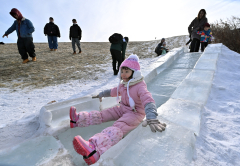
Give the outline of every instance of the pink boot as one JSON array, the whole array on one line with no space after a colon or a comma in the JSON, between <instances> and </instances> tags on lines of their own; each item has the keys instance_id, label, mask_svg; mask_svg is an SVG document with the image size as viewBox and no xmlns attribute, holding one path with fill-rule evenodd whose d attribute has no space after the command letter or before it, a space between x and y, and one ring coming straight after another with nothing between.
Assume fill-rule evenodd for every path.
<instances>
[{"instance_id":1,"label":"pink boot","mask_svg":"<svg viewBox=\"0 0 240 166\"><path fill-rule=\"evenodd\" d=\"M70 127L73 128L77 127L78 126L76 122L78 121L79 117L77 113L76 112L76 108L73 106L71 106L69 114L71 120L70 121Z\"/></svg>"},{"instance_id":2,"label":"pink boot","mask_svg":"<svg viewBox=\"0 0 240 166\"><path fill-rule=\"evenodd\" d=\"M76 152L83 156L83 158L88 165L94 164L95 163L99 160L100 156L98 152L95 150L95 146L90 142L89 141L85 141L81 136L75 136L73 140L73 145Z\"/></svg>"}]
</instances>

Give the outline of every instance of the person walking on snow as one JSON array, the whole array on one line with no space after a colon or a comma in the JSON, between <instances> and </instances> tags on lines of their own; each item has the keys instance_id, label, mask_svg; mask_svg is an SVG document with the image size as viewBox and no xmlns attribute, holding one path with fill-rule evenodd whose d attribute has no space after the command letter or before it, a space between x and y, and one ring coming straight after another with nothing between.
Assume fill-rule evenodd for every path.
<instances>
[{"instance_id":1,"label":"person walking on snow","mask_svg":"<svg viewBox=\"0 0 240 166\"><path fill-rule=\"evenodd\" d=\"M76 43L79 50L79 54L81 53L80 42L82 35L82 31L80 27L78 25L76 19L74 19L72 20L73 24L70 28L69 39L73 41L72 42L73 54L76 54L76 50L75 45Z\"/></svg>"},{"instance_id":2,"label":"person walking on snow","mask_svg":"<svg viewBox=\"0 0 240 166\"><path fill-rule=\"evenodd\" d=\"M12 25L5 33L3 36L3 39L6 35L6 37L15 30L16 30L17 36L18 36L17 43L19 53L21 56L23 60L23 63L27 63L29 61L28 56L32 57L32 61L36 61L35 47L33 43L33 39L32 34L35 30L35 29L31 21L22 16L21 12L18 9L14 8L13 8L10 13L10 15L16 19Z\"/></svg>"},{"instance_id":3,"label":"person walking on snow","mask_svg":"<svg viewBox=\"0 0 240 166\"><path fill-rule=\"evenodd\" d=\"M115 43L112 43L110 49L110 50L112 57L112 63L114 74L115 75L117 75L119 71L119 68L124 59L122 58L125 58L125 53L128 41L128 38L126 37L124 38L123 38ZM117 69L116 67L116 63L118 63Z\"/></svg>"},{"instance_id":4,"label":"person walking on snow","mask_svg":"<svg viewBox=\"0 0 240 166\"><path fill-rule=\"evenodd\" d=\"M140 70L139 59L137 55L131 55L120 65L120 72L118 76L120 80L118 87L107 90L100 92L97 96L101 101L103 97L117 97L117 101L119 102L119 96L121 96L120 106L116 106L112 108L106 109L100 112L98 111L84 112L76 113L76 108L72 106L69 113L70 115L70 128L79 127L86 127L90 125L97 125L106 122L111 121L115 121L112 127L108 127L101 132L94 135L87 141L78 135L74 137L73 141L73 145L76 152L83 156L86 163L90 165L98 161L101 155L105 152L111 147L116 144L128 133L132 130L136 128L142 121L146 114L146 120L142 123L143 127L149 125L152 131L153 132L160 131L158 132L164 131L166 127L166 123L160 123L157 118L157 110L154 99L152 97L151 93L147 90L147 86L143 79L143 77Z\"/></svg>"},{"instance_id":5,"label":"person walking on snow","mask_svg":"<svg viewBox=\"0 0 240 166\"><path fill-rule=\"evenodd\" d=\"M48 42L50 50L50 51L54 51L52 50L56 51L58 48L58 44L57 37L61 38L60 37L60 31L57 25L55 23L54 25L54 20L51 16L49 19L49 23L46 24L44 28L44 33L46 37L47 34L48 38Z\"/></svg>"},{"instance_id":6,"label":"person walking on snow","mask_svg":"<svg viewBox=\"0 0 240 166\"><path fill-rule=\"evenodd\" d=\"M206 17L206 13L205 9L201 9L198 14L198 15L190 24L188 28L189 35L191 35L192 40L191 45L190 52L197 52L199 51L200 43L200 37L197 33L197 31L202 31L204 27L204 24L208 22L208 19Z\"/></svg>"},{"instance_id":7,"label":"person walking on snow","mask_svg":"<svg viewBox=\"0 0 240 166\"><path fill-rule=\"evenodd\" d=\"M208 42L210 42L212 37L212 33L210 29L210 25L211 24L208 23L204 24L204 30L202 31L197 31L197 34L201 35L200 41L201 45L201 52L203 52L207 46L208 44Z\"/></svg>"}]
</instances>

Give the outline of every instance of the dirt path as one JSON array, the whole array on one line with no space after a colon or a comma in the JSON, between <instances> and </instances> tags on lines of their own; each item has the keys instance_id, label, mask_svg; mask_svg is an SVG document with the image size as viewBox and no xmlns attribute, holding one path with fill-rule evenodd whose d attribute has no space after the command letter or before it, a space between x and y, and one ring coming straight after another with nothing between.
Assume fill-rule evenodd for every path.
<instances>
[{"instance_id":1,"label":"dirt path","mask_svg":"<svg viewBox=\"0 0 240 166\"><path fill-rule=\"evenodd\" d=\"M61 84L68 82L71 80L96 80L98 72L105 72L105 68L101 66L111 65L110 43L106 42L81 42L82 53L80 54L72 55L73 50L70 42L66 42L62 43L59 43L59 49L56 51L49 51L48 44L46 43L35 43L35 49L37 57L37 62L30 62L26 64L22 64L21 56L19 55L16 44L10 44L0 45L0 88L8 88L12 89L21 88L41 88L47 86ZM137 54L141 58L149 58L156 57L154 51L156 44L160 42L158 39L153 41L139 42L129 42L126 53L126 58L132 53ZM182 46L186 40L186 36L180 36L166 39L168 47L169 49Z\"/></svg>"}]
</instances>

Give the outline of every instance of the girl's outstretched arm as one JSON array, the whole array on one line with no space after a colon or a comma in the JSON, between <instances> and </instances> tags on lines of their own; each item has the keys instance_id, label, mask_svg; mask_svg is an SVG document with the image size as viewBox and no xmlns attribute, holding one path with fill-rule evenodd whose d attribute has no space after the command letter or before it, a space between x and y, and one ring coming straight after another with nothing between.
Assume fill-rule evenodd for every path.
<instances>
[{"instance_id":1,"label":"girl's outstretched arm","mask_svg":"<svg viewBox=\"0 0 240 166\"><path fill-rule=\"evenodd\" d=\"M157 115L157 110L154 99L152 97L151 93L147 90L147 86L145 85L139 88L138 94L145 109L146 119L143 123L142 126L145 127L148 125L150 126L152 132L156 132L157 131L161 132L165 130L166 124L164 123L159 122L158 118L157 120L158 113Z\"/></svg>"},{"instance_id":2,"label":"girl's outstretched arm","mask_svg":"<svg viewBox=\"0 0 240 166\"><path fill-rule=\"evenodd\" d=\"M99 98L100 101L102 101L102 97L111 97L111 89L107 90L105 90L101 92L97 95L96 96L92 96L92 98Z\"/></svg>"}]
</instances>

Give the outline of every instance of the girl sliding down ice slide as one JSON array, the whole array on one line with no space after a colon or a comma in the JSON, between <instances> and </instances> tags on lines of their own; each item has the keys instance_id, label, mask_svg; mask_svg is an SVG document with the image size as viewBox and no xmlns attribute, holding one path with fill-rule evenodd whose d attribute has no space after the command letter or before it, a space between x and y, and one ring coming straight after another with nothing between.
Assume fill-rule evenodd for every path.
<instances>
[{"instance_id":1,"label":"girl sliding down ice slide","mask_svg":"<svg viewBox=\"0 0 240 166\"><path fill-rule=\"evenodd\" d=\"M76 108L72 106L70 109L70 128L79 127L86 127L90 125L97 125L106 122L111 121L115 121L112 127L108 127L101 132L94 135L88 141L84 140L81 136L75 136L73 140L73 145L76 152L83 156L85 162L89 165L93 164L99 160L100 156L112 146L116 144L128 133L132 130L136 128L142 121L146 114L146 120L142 123L143 127L150 126L152 133L157 131L161 132L165 130L166 124L164 123L160 123L157 118L157 110L154 99L152 97L151 93L147 90L147 86L143 79L143 77L140 70L139 59L137 55L131 55L120 65L120 71L118 75L120 79L118 87L100 92L97 96L100 100L104 97L117 97L117 101L119 102L119 96L121 96L120 106L115 106L115 107L106 109L100 112L98 111L84 112L76 113Z\"/></svg>"}]
</instances>

